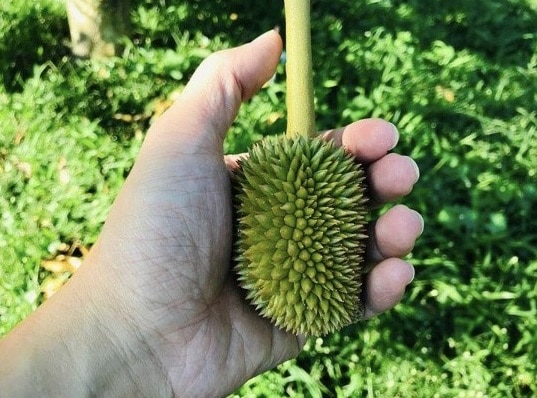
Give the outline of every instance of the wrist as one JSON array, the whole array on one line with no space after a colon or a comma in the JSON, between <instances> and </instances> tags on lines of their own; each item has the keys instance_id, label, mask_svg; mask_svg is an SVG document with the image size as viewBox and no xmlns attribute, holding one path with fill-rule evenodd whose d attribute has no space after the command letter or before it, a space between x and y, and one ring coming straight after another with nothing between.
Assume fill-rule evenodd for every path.
<instances>
[{"instance_id":1,"label":"wrist","mask_svg":"<svg viewBox=\"0 0 537 398\"><path fill-rule=\"evenodd\" d=\"M170 396L171 392L164 373L146 345L133 328L128 325L128 320L120 317L117 309L109 308L106 296L93 293L91 297L82 293L87 291L83 287L86 268L82 267L68 284L3 339L0 343L0 396L33 396L37 394L45 396L78 396L125 395Z\"/></svg>"}]
</instances>

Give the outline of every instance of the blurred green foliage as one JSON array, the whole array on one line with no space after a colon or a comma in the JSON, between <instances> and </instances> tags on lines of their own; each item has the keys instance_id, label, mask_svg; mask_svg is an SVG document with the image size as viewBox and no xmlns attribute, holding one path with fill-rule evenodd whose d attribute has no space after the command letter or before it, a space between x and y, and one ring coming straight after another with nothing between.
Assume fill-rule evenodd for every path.
<instances>
[{"instance_id":1,"label":"blurred green foliage","mask_svg":"<svg viewBox=\"0 0 537 398\"><path fill-rule=\"evenodd\" d=\"M414 157L421 168L421 182L404 202L424 215L427 227L410 258L418 273L399 307L383 315L324 338L309 341L305 351L297 358L248 382L236 395L246 397L363 397L524 397L537 395L537 126L537 0L420 1L416 0L313 0L314 62L318 129L326 129L366 117L382 117L395 123L402 133L397 151ZM61 4L53 0L23 1L4 4L0 12L0 264L0 335L6 333L40 303L41 261L54 256L58 243L79 241L88 246L94 243L109 207L130 168L155 111L181 89L202 59L215 50L238 45L277 25L283 27L282 1L255 6L243 0L213 1L135 0L132 11L134 32L121 57L95 62L74 60L68 54L68 29ZM226 153L240 152L265 135L278 134L285 128L284 71L281 64L272 82L243 107L225 142Z\"/></svg>"}]
</instances>

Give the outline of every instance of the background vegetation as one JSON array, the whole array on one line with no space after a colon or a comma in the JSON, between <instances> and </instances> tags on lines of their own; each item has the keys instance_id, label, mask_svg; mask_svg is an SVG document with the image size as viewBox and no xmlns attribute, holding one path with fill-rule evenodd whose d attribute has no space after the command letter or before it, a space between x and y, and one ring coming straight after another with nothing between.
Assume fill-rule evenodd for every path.
<instances>
[{"instance_id":1,"label":"background vegetation","mask_svg":"<svg viewBox=\"0 0 537 398\"><path fill-rule=\"evenodd\" d=\"M295 397L537 397L537 36L537 0L426 0L315 0L314 5L315 82L319 129L342 125L361 118L376 116L393 121L402 133L397 151L414 156L422 171L420 183L404 202L423 213L427 227L410 258L418 272L401 305L388 313L325 338L311 340L300 357L250 381L235 396L258 397L290 396ZM96 62L80 61L69 57L67 24L62 2L22 0L1 5L0 19L0 335L4 334L40 304L46 282L68 277L68 270L46 271L42 263L61 255L78 256L95 241L108 209L131 166L149 124L187 80L200 61L212 51L244 43L276 25L283 26L282 2L264 2L261 7L244 0L133 1L134 34L121 57ZM283 69L281 65L274 81L243 108L226 141L226 152L239 152L264 135L280 133L285 127Z\"/></svg>"}]
</instances>

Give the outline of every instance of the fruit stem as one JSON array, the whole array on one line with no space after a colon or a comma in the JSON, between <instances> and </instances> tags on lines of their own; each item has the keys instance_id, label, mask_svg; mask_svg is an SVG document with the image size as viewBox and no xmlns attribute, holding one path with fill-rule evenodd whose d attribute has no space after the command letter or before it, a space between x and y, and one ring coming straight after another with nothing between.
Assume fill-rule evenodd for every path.
<instances>
[{"instance_id":1,"label":"fruit stem","mask_svg":"<svg viewBox=\"0 0 537 398\"><path fill-rule=\"evenodd\" d=\"M311 30L310 17L310 0L285 0L286 40L286 73L287 95L286 99L287 107L287 127L286 136L290 138L300 136L314 137L316 135L315 122L314 99L312 68Z\"/></svg>"}]
</instances>

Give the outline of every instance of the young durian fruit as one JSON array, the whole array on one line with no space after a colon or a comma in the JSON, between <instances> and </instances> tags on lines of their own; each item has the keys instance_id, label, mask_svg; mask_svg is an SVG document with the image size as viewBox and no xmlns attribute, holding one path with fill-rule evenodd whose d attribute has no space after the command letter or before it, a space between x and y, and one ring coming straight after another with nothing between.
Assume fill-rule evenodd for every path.
<instances>
[{"instance_id":1,"label":"young durian fruit","mask_svg":"<svg viewBox=\"0 0 537 398\"><path fill-rule=\"evenodd\" d=\"M285 0L287 35L287 97L288 119L287 134L276 137L268 137L252 147L247 158L241 162L237 175L237 235L235 267L241 287L246 290L246 297L260 313L282 329L297 334L321 336L339 329L360 319L365 311L361 299L367 211L363 168L344 150L315 136L312 80L309 0Z\"/></svg>"}]
</instances>

